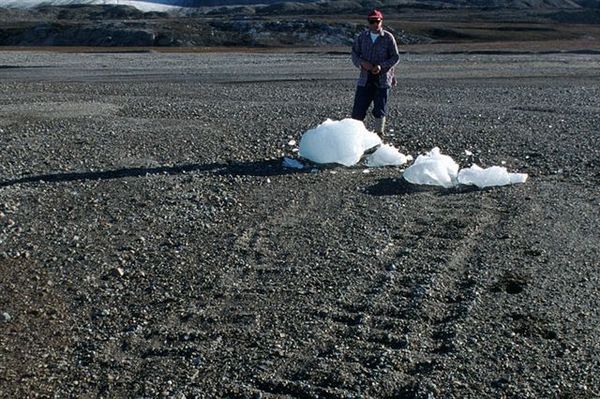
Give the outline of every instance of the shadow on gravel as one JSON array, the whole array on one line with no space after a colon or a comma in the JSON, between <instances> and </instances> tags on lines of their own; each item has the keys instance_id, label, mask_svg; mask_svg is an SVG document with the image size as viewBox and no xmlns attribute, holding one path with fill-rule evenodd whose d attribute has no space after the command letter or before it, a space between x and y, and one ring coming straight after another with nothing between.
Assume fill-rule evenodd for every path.
<instances>
[{"instance_id":1,"label":"shadow on gravel","mask_svg":"<svg viewBox=\"0 0 600 399\"><path fill-rule=\"evenodd\" d=\"M438 191L440 190L432 187L414 185L402 178L386 178L379 181L374 185L366 188L365 193L375 196L384 196L403 195L424 192Z\"/></svg>"},{"instance_id":2,"label":"shadow on gravel","mask_svg":"<svg viewBox=\"0 0 600 399\"><path fill-rule=\"evenodd\" d=\"M2 64L1 66L0 64L0 69L30 69L41 68L45 68L48 66L31 66L13 65L6 65Z\"/></svg>"},{"instance_id":3,"label":"shadow on gravel","mask_svg":"<svg viewBox=\"0 0 600 399\"><path fill-rule=\"evenodd\" d=\"M139 177L148 175L161 174L175 175L190 172L207 172L219 175L246 176L273 176L300 173L306 173L306 171L284 168L281 159L274 160L252 161L233 161L221 163L199 164L192 164L169 166L147 167L125 168L113 170L90 172L63 172L28 176L16 179L0 182L0 188L27 183L52 182L65 182L89 180L115 179L129 177Z\"/></svg>"},{"instance_id":4,"label":"shadow on gravel","mask_svg":"<svg viewBox=\"0 0 600 399\"><path fill-rule=\"evenodd\" d=\"M460 186L455 188L447 189L433 186L415 185L410 183L403 178L387 178L381 180L376 184L365 189L365 193L375 196L386 196L403 195L427 192L433 192L442 195L452 195L466 193L476 191L480 191L474 186Z\"/></svg>"}]
</instances>

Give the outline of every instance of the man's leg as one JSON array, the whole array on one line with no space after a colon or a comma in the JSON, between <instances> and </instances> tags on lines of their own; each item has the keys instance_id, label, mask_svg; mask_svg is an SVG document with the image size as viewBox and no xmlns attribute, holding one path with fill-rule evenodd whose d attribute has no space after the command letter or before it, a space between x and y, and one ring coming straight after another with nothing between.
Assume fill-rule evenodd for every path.
<instances>
[{"instance_id":1,"label":"man's leg","mask_svg":"<svg viewBox=\"0 0 600 399\"><path fill-rule=\"evenodd\" d=\"M389 92L389 88L378 88L374 97L374 105L372 113L375 119L375 132L383 138L385 128L385 124L387 108L387 101Z\"/></svg>"},{"instance_id":2,"label":"man's leg","mask_svg":"<svg viewBox=\"0 0 600 399\"><path fill-rule=\"evenodd\" d=\"M369 107L375 96L376 92L372 86L368 85L364 86L357 86L354 100L354 104L351 118L362 121L365 119L367 111Z\"/></svg>"}]
</instances>

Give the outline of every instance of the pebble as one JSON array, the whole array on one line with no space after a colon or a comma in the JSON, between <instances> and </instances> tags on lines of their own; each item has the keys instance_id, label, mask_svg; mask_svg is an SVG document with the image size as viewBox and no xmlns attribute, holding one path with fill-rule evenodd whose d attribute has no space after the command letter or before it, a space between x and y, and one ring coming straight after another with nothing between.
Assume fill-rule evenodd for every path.
<instances>
[{"instance_id":1,"label":"pebble","mask_svg":"<svg viewBox=\"0 0 600 399\"><path fill-rule=\"evenodd\" d=\"M114 269L113 270L113 274L117 277L123 277L125 273L125 270L123 268L119 267L118 267Z\"/></svg>"}]
</instances>

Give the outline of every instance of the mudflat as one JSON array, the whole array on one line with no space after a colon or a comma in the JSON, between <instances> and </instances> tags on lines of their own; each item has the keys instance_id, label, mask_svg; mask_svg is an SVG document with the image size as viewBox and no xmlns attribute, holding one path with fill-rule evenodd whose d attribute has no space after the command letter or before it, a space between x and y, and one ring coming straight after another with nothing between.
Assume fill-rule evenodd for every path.
<instances>
[{"instance_id":1,"label":"mudflat","mask_svg":"<svg viewBox=\"0 0 600 399\"><path fill-rule=\"evenodd\" d=\"M399 398L589 398L600 396L600 181L600 55L556 52L545 54L403 54L397 69L398 85L391 94L387 141L413 157L436 146L462 165L499 166L530 175L525 184L479 190L466 187L448 190L412 185L403 180L401 168L331 167L298 171L282 168L283 156L296 156L292 141L325 120L349 117L357 73L346 54L321 52L219 53L70 53L10 51L0 56L0 397Z\"/></svg>"}]
</instances>

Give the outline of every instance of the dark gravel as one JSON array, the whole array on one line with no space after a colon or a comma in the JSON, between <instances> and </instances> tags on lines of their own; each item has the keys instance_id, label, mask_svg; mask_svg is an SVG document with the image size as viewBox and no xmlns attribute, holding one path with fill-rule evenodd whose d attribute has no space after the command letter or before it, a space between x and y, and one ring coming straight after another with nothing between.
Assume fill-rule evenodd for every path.
<instances>
[{"instance_id":1,"label":"dark gravel","mask_svg":"<svg viewBox=\"0 0 600 399\"><path fill-rule=\"evenodd\" d=\"M310 54L73 54L6 52L0 61L0 397L407 398L591 398L600 396L599 220L600 72L598 55L403 55L390 108L391 143L412 156L438 146L465 167L475 160L483 166L499 165L531 175L526 184L483 190L464 189L444 190L412 186L401 179L401 169L326 168L308 173L281 169L282 156L294 154L288 142L325 119L349 116L356 73L346 55Z\"/></svg>"}]
</instances>

